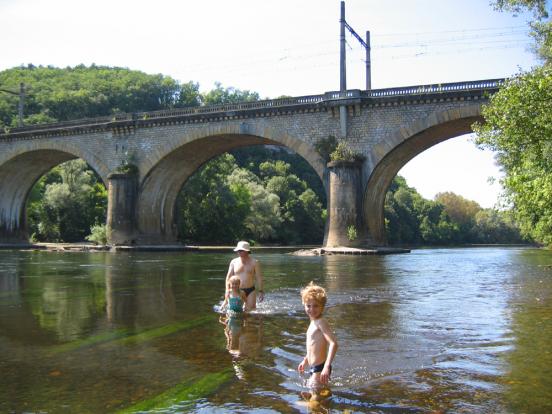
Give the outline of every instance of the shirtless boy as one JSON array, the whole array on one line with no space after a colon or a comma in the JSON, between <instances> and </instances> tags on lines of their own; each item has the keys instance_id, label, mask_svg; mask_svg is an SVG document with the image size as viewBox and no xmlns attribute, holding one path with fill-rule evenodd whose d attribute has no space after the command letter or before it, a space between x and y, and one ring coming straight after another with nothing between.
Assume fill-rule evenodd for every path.
<instances>
[{"instance_id":1,"label":"shirtless boy","mask_svg":"<svg viewBox=\"0 0 552 414\"><path fill-rule=\"evenodd\" d=\"M259 262L250 255L250 246L248 242L244 241L240 241L234 250L239 256L231 261L229 267L225 283L226 287L231 276L236 275L241 279L240 288L246 295L246 306L248 310L252 310L256 308L257 291L259 294L259 301L262 302L264 298L263 285L263 279Z\"/></svg>"},{"instance_id":2,"label":"shirtless boy","mask_svg":"<svg viewBox=\"0 0 552 414\"><path fill-rule=\"evenodd\" d=\"M322 316L327 300L326 292L322 287L318 286L312 282L301 290L301 296L305 311L310 319L310 324L306 333L306 348L307 354L298 366L298 372L303 373L307 364L309 368L310 377L309 381L311 386L315 388L321 384L327 384L330 378L331 370L331 365L338 348L337 340L328 323Z\"/></svg>"}]
</instances>

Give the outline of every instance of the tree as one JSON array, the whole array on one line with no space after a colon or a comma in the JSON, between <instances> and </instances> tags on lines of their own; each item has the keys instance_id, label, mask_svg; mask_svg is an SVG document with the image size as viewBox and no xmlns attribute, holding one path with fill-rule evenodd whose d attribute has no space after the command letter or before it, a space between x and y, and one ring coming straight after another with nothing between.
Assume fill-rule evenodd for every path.
<instances>
[{"instance_id":1,"label":"tree","mask_svg":"<svg viewBox=\"0 0 552 414\"><path fill-rule=\"evenodd\" d=\"M28 204L27 215L32 236L35 240L42 241L69 242L83 241L89 233L92 226L105 222L107 206L107 191L97 175L91 170L83 160L72 160L59 165L53 169L39 180L32 189Z\"/></svg>"},{"instance_id":2,"label":"tree","mask_svg":"<svg viewBox=\"0 0 552 414\"><path fill-rule=\"evenodd\" d=\"M494 4L497 9L516 13L526 9L533 12L534 20L531 24L535 41L535 49L544 64L526 73L520 73L507 81L500 91L492 96L482 112L486 123L473 126L478 135L476 140L477 144L495 151L498 163L504 171L504 177L501 182L505 190L505 200L513 209L523 235L545 245L552 246L552 60L552 27L548 17L545 0L497 0Z\"/></svg>"},{"instance_id":3,"label":"tree","mask_svg":"<svg viewBox=\"0 0 552 414\"><path fill-rule=\"evenodd\" d=\"M238 168L233 157L229 154L224 154L207 163L196 172L188 181L179 194L177 201L177 226L180 239L187 242L204 242L233 243L243 237L244 230L243 222L251 210L251 194L245 185L236 182L232 185L228 182L227 177Z\"/></svg>"},{"instance_id":4,"label":"tree","mask_svg":"<svg viewBox=\"0 0 552 414\"><path fill-rule=\"evenodd\" d=\"M533 13L534 20L529 24L532 30L531 35L535 39L534 51L543 61L550 62L552 58L552 21L545 21L549 16L547 9L547 0L496 0L492 3L497 10L506 11L516 14L521 12L527 10Z\"/></svg>"},{"instance_id":5,"label":"tree","mask_svg":"<svg viewBox=\"0 0 552 414\"><path fill-rule=\"evenodd\" d=\"M208 92L202 95L201 100L204 105L222 104L226 104L255 101L259 100L259 96L258 93L247 90L241 90L231 87L225 88L218 82L215 83L215 88Z\"/></svg>"},{"instance_id":6,"label":"tree","mask_svg":"<svg viewBox=\"0 0 552 414\"><path fill-rule=\"evenodd\" d=\"M477 213L483 209L474 201L468 200L463 197L451 192L445 192L443 193L438 193L435 197L435 201L443 205L444 210L451 222L455 224L459 234L457 242L466 243L472 243L476 242L472 234L471 234L475 224L475 218Z\"/></svg>"},{"instance_id":7,"label":"tree","mask_svg":"<svg viewBox=\"0 0 552 414\"><path fill-rule=\"evenodd\" d=\"M450 192L438 194L434 200L426 200L413 188L409 187L403 177L397 175L390 186L386 195L385 206L385 226L387 239L390 244L435 245L445 245L475 243L520 243L524 242L510 212L503 212L492 209L482 209L477 203Z\"/></svg>"},{"instance_id":8,"label":"tree","mask_svg":"<svg viewBox=\"0 0 552 414\"><path fill-rule=\"evenodd\" d=\"M89 67L82 65L62 69L60 68L28 65L0 71L0 84L6 87L16 88L23 81L28 91L25 102L25 124L31 124L110 115L120 112L130 112L148 111L189 106L198 106L201 102L198 83L189 82L181 84L172 78L158 74L152 75L123 68L99 66L93 65ZM0 126L15 127L17 123L17 96L6 94L0 94Z\"/></svg>"},{"instance_id":9,"label":"tree","mask_svg":"<svg viewBox=\"0 0 552 414\"><path fill-rule=\"evenodd\" d=\"M505 190L505 198L513 208L523 234L545 245L552 245L552 65L547 64L527 73L521 74L509 80L499 92L491 97L490 104L483 108L483 113L486 123L475 127L478 145L492 149L497 155L497 160L505 174L501 182Z\"/></svg>"},{"instance_id":10,"label":"tree","mask_svg":"<svg viewBox=\"0 0 552 414\"><path fill-rule=\"evenodd\" d=\"M276 231L282 220L280 213L280 198L275 194L263 186L259 178L249 171L244 169L239 168L234 170L227 180L233 188L239 187L245 189L250 194L251 200L250 208L243 222L244 230L241 232L250 239L260 241L268 241L276 238Z\"/></svg>"}]
</instances>

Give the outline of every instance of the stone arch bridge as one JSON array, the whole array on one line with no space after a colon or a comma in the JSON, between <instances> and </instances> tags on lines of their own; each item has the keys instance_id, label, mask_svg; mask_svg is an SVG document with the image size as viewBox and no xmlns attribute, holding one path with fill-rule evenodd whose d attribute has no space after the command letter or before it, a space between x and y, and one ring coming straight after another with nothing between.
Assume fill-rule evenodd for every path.
<instances>
[{"instance_id":1,"label":"stone arch bridge","mask_svg":"<svg viewBox=\"0 0 552 414\"><path fill-rule=\"evenodd\" d=\"M26 242L28 238L25 209L27 197L34 183L55 165L77 157L83 159L98 173L108 188L108 236L112 244L167 244L176 242L174 209L177 195L186 181L200 166L217 155L239 147L263 144L285 146L302 156L319 175L326 189L328 213L324 242L325 246L365 246L385 244L383 207L386 190L396 174L409 160L437 143L470 132L473 123L481 120L481 107L502 83L501 79L361 91L357 90L243 103L128 114L19 128L0 134L0 243ZM365 157L362 161L352 163L342 162L327 163L315 149L315 144L331 135L346 140L352 149ZM123 173L120 166L130 161L138 168L136 173ZM352 243L347 237L347 228L352 225L357 229L358 238Z\"/></svg>"}]
</instances>

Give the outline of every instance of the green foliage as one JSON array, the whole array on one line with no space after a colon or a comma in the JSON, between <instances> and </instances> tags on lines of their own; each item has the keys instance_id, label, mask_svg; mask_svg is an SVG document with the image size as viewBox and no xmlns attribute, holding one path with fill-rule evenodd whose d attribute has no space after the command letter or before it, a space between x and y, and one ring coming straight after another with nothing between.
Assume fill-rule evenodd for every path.
<instances>
[{"instance_id":1,"label":"green foliage","mask_svg":"<svg viewBox=\"0 0 552 414\"><path fill-rule=\"evenodd\" d=\"M347 237L350 242L351 240L351 242L356 240L358 236L356 227L354 225L350 225L347 229Z\"/></svg>"},{"instance_id":2,"label":"green foliage","mask_svg":"<svg viewBox=\"0 0 552 414\"><path fill-rule=\"evenodd\" d=\"M489 148L496 153L497 160L505 175L501 182L505 190L505 200L513 207L523 235L531 238L545 245L552 245L552 88L552 65L546 65L527 73L521 74L507 82L505 86L496 94L492 96L489 104L483 108L483 114L486 124L473 126L478 135L477 143L483 147Z\"/></svg>"},{"instance_id":3,"label":"green foliage","mask_svg":"<svg viewBox=\"0 0 552 414\"><path fill-rule=\"evenodd\" d=\"M318 243L322 240L326 214L316 194L307 185L305 181L291 173L292 166L280 160L261 162L256 169L259 176L247 169L239 167L231 154L225 154L210 161L191 177L183 188L178 199L179 233L182 240L209 243L233 243L240 238L263 242L290 244ZM197 194L201 194L201 201L197 203Z\"/></svg>"},{"instance_id":4,"label":"green foliage","mask_svg":"<svg viewBox=\"0 0 552 414\"><path fill-rule=\"evenodd\" d=\"M330 161L342 161L353 162L362 160L363 156L359 154L352 150L347 142L343 140L339 140L335 149L330 155Z\"/></svg>"},{"instance_id":5,"label":"green foliage","mask_svg":"<svg viewBox=\"0 0 552 414\"><path fill-rule=\"evenodd\" d=\"M200 105L199 85L190 82L182 85L171 78L159 74L151 75L123 68L98 66L93 65L89 67L82 65L62 69L58 68L29 65L10 69L0 72L0 84L7 88L18 86L20 82L24 83L28 92L25 101L25 124L66 120L109 115L121 112L149 111L177 107ZM7 94L0 94L0 125L16 127L18 97Z\"/></svg>"},{"instance_id":6,"label":"green foliage","mask_svg":"<svg viewBox=\"0 0 552 414\"><path fill-rule=\"evenodd\" d=\"M123 173L129 175L135 175L135 176L139 174L139 170L137 166L134 164L130 163L126 162L128 163L125 163L119 167L118 172Z\"/></svg>"},{"instance_id":7,"label":"green foliage","mask_svg":"<svg viewBox=\"0 0 552 414\"><path fill-rule=\"evenodd\" d=\"M470 233L475 224L475 217L478 212L482 211L482 208L475 202L464 198L451 192L447 192L443 193L438 193L435 197L435 201L443 205L444 211L452 223L456 224L459 234L456 241L461 243L468 242L472 239Z\"/></svg>"},{"instance_id":8,"label":"green foliage","mask_svg":"<svg viewBox=\"0 0 552 414\"><path fill-rule=\"evenodd\" d=\"M293 174L305 182L308 188L312 189L320 201L325 205L326 196L324 187L320 178L307 161L297 154L284 147L270 146L260 146L244 147L230 152L235 158L238 165L242 168L248 169L263 180L270 176L277 175L276 172L267 170L267 168L277 168L275 169L287 168L286 173ZM281 161L272 167L271 163L265 164L266 160Z\"/></svg>"},{"instance_id":9,"label":"green foliage","mask_svg":"<svg viewBox=\"0 0 552 414\"><path fill-rule=\"evenodd\" d=\"M497 0L493 3L497 9L517 13L524 10L532 11L535 19L531 22L532 34L535 40L535 51L545 64L526 73L521 73L509 80L499 92L491 97L490 103L483 110L484 124L473 126L478 134L477 141L479 145L489 148L497 153L497 160L505 174L501 182L505 190L504 199L513 207L516 219L524 236L547 246L552 246L552 137L552 23L547 12L545 0Z\"/></svg>"},{"instance_id":10,"label":"green foliage","mask_svg":"<svg viewBox=\"0 0 552 414\"><path fill-rule=\"evenodd\" d=\"M330 156L336 149L338 142L335 136L330 135L326 138L320 139L315 145L316 150L321 156L324 160L328 161L330 160Z\"/></svg>"},{"instance_id":11,"label":"green foliage","mask_svg":"<svg viewBox=\"0 0 552 414\"><path fill-rule=\"evenodd\" d=\"M532 30L531 35L535 41L533 49L539 58L548 63L552 62L552 22L548 20L549 16L546 5L547 0L495 0L492 4L498 10L510 12L516 14L520 13L526 10L533 13L533 21L529 23Z\"/></svg>"},{"instance_id":12,"label":"green foliage","mask_svg":"<svg viewBox=\"0 0 552 414\"><path fill-rule=\"evenodd\" d=\"M494 0L492 3L495 9L499 10L506 11L516 14L520 13L526 9L533 12L536 18L545 18L549 16L546 10L546 0Z\"/></svg>"},{"instance_id":13,"label":"green foliage","mask_svg":"<svg viewBox=\"0 0 552 414\"><path fill-rule=\"evenodd\" d=\"M28 221L33 240L38 241L63 242L72 242L83 241L88 234L90 228L96 223L105 223L107 204L107 191L95 173L81 160L72 160L57 166L39 180L32 189L29 198L27 210Z\"/></svg>"},{"instance_id":14,"label":"green foliage","mask_svg":"<svg viewBox=\"0 0 552 414\"><path fill-rule=\"evenodd\" d=\"M276 234L276 230L281 221L280 210L280 200L277 195L265 188L257 177L248 170L237 168L227 179L231 186L237 186L245 189L249 194L251 203L248 213L243 222L243 234L246 234L248 239L268 241L274 238Z\"/></svg>"},{"instance_id":15,"label":"green foliage","mask_svg":"<svg viewBox=\"0 0 552 414\"><path fill-rule=\"evenodd\" d=\"M245 188L238 185L232 189L226 178L237 168L234 158L229 154L225 154L207 163L187 181L177 200L177 225L179 232L179 237L186 242L204 242L233 243L243 235L243 222L251 209L251 196Z\"/></svg>"},{"instance_id":16,"label":"green foliage","mask_svg":"<svg viewBox=\"0 0 552 414\"><path fill-rule=\"evenodd\" d=\"M386 195L385 206L385 224L387 239L390 244L429 245L475 244L502 243L518 243L527 242L522 237L518 228L513 219L512 213L508 211L499 211L492 209L483 209L476 203L450 192L438 194L434 201L427 200L420 196L414 188L409 187L403 177L396 176Z\"/></svg>"},{"instance_id":17,"label":"green foliage","mask_svg":"<svg viewBox=\"0 0 552 414\"><path fill-rule=\"evenodd\" d=\"M107 238L107 226L104 224L96 224L91 227L89 235L84 238L89 241L95 244L100 245L106 245L108 241Z\"/></svg>"},{"instance_id":18,"label":"green foliage","mask_svg":"<svg viewBox=\"0 0 552 414\"><path fill-rule=\"evenodd\" d=\"M241 90L230 87L226 88L222 87L221 83L217 82L215 84L215 88L208 92L202 95L201 100L202 104L206 105L221 104L232 104L234 103L256 101L260 99L258 93L247 90Z\"/></svg>"}]
</instances>

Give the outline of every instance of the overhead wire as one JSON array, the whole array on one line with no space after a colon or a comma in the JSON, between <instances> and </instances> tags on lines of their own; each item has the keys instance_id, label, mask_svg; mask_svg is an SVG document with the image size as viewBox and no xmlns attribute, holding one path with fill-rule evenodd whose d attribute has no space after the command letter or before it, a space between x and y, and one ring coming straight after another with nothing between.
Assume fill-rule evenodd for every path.
<instances>
[{"instance_id":1,"label":"overhead wire","mask_svg":"<svg viewBox=\"0 0 552 414\"><path fill-rule=\"evenodd\" d=\"M404 53L398 52L386 53L385 58L390 60L427 57L436 55L466 53L481 50L520 48L530 48L529 29L525 26L508 26L502 27L409 33L404 32L372 34L371 41L371 48L375 53L404 49ZM224 68L226 72L239 73L249 73L251 69L271 65L277 65L280 70L297 70L302 67L315 68L330 66L336 64L339 53L338 42L333 39L319 39L315 42L309 42L282 49L263 49L254 51L254 58L249 51L247 56L240 57L232 54L232 62L226 61ZM347 42L349 53L346 61L365 60L365 50L357 41L351 43ZM210 63L198 64L179 67L182 72L190 69L206 72L220 72L220 66ZM332 62L325 63L324 59L332 58ZM351 39L352 34L348 34L346 39Z\"/></svg>"}]
</instances>

